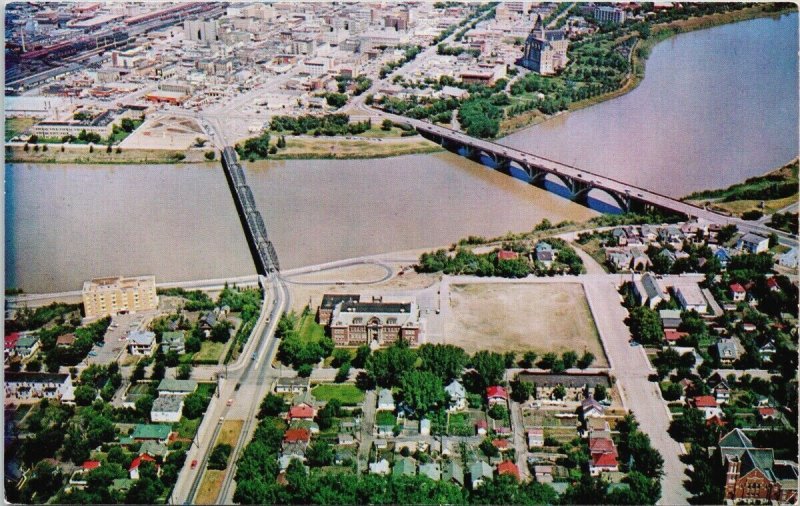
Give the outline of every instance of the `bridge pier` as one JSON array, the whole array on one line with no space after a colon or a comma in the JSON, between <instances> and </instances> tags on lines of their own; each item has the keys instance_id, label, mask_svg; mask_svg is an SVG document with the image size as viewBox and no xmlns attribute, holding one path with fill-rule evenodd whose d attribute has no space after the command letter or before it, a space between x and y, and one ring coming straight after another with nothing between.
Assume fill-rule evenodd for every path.
<instances>
[{"instance_id":1,"label":"bridge pier","mask_svg":"<svg viewBox=\"0 0 800 506\"><path fill-rule=\"evenodd\" d=\"M497 170L507 175L511 175L511 163L509 159L501 158L495 160L495 166Z\"/></svg>"}]
</instances>

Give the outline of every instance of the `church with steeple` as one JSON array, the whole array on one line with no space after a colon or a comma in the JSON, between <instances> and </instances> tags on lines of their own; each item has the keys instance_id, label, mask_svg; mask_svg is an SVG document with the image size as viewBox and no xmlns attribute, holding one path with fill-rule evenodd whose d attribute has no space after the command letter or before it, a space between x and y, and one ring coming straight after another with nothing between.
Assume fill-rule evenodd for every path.
<instances>
[{"instance_id":1,"label":"church with steeple","mask_svg":"<svg viewBox=\"0 0 800 506\"><path fill-rule=\"evenodd\" d=\"M518 61L520 65L542 75L551 75L564 68L568 62L567 52L569 41L563 30L546 30L540 14L537 16L534 26L526 40L522 58Z\"/></svg>"}]
</instances>

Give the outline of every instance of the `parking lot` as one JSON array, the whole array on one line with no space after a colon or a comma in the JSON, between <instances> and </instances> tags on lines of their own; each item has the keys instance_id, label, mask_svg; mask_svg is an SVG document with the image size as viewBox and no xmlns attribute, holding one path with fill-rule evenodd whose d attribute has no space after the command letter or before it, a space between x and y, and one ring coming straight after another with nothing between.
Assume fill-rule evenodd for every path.
<instances>
[{"instance_id":1,"label":"parking lot","mask_svg":"<svg viewBox=\"0 0 800 506\"><path fill-rule=\"evenodd\" d=\"M118 360L125 351L126 347L126 339L129 332L137 330L144 330L149 323L157 313L156 311L147 311L143 312L113 315L111 324L106 332L102 346L95 345L89 353L86 360L87 365L95 364L102 365L106 365Z\"/></svg>"}]
</instances>

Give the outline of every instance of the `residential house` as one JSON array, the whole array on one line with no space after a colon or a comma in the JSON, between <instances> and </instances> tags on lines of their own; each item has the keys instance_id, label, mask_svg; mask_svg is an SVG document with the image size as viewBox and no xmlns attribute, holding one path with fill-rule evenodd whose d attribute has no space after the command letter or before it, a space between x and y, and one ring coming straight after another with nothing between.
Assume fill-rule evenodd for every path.
<instances>
[{"instance_id":1,"label":"residential house","mask_svg":"<svg viewBox=\"0 0 800 506\"><path fill-rule=\"evenodd\" d=\"M614 472L619 471L619 464L616 455L609 453L599 453L591 455L590 468L590 474L593 476L597 476L605 472Z\"/></svg>"},{"instance_id":2,"label":"residential house","mask_svg":"<svg viewBox=\"0 0 800 506\"><path fill-rule=\"evenodd\" d=\"M209 338L211 334L213 327L217 324L218 320L218 310L210 311L199 318L198 322L198 326L202 333L205 338Z\"/></svg>"},{"instance_id":3,"label":"residential house","mask_svg":"<svg viewBox=\"0 0 800 506\"><path fill-rule=\"evenodd\" d=\"M602 432L610 430L608 422L604 418L596 417L590 417L585 420L586 430L587 434L592 435L590 434Z\"/></svg>"},{"instance_id":4,"label":"residential house","mask_svg":"<svg viewBox=\"0 0 800 506\"><path fill-rule=\"evenodd\" d=\"M137 442L144 442L149 440L158 442L164 444L168 442L171 431L171 426L160 424L137 424L130 435L133 440Z\"/></svg>"},{"instance_id":5,"label":"residential house","mask_svg":"<svg viewBox=\"0 0 800 506\"><path fill-rule=\"evenodd\" d=\"M628 270L631 266L633 255L632 251L626 248L606 248L605 252L606 262L618 271Z\"/></svg>"},{"instance_id":6,"label":"residential house","mask_svg":"<svg viewBox=\"0 0 800 506\"><path fill-rule=\"evenodd\" d=\"M715 386L712 391L717 402L721 404L726 403L730 398L730 394L731 390L726 381L722 380Z\"/></svg>"},{"instance_id":7,"label":"residential house","mask_svg":"<svg viewBox=\"0 0 800 506\"><path fill-rule=\"evenodd\" d=\"M309 430L300 428L290 428L285 431L283 438L283 446L298 444L304 448L308 445L311 439L311 434Z\"/></svg>"},{"instance_id":8,"label":"residential house","mask_svg":"<svg viewBox=\"0 0 800 506\"><path fill-rule=\"evenodd\" d=\"M508 399L508 395L507 391L504 387L500 386L491 386L486 388L486 395L489 406L499 403L507 404Z\"/></svg>"},{"instance_id":9,"label":"residential house","mask_svg":"<svg viewBox=\"0 0 800 506\"><path fill-rule=\"evenodd\" d=\"M659 241L663 244L670 244L677 248L682 245L685 235L677 225L668 225L660 228L658 234Z\"/></svg>"},{"instance_id":10,"label":"residential house","mask_svg":"<svg viewBox=\"0 0 800 506\"><path fill-rule=\"evenodd\" d=\"M38 350L40 346L39 338L35 336L25 334L27 335L21 335L17 340L14 348L16 355L22 358L26 358L30 356Z\"/></svg>"},{"instance_id":11,"label":"residential house","mask_svg":"<svg viewBox=\"0 0 800 506\"><path fill-rule=\"evenodd\" d=\"M152 356L156 346L155 333L148 331L140 331L132 331L128 336L128 344L129 354L137 356Z\"/></svg>"},{"instance_id":12,"label":"residential house","mask_svg":"<svg viewBox=\"0 0 800 506\"><path fill-rule=\"evenodd\" d=\"M631 263L631 269L634 271L644 271L652 266L652 262L647 254L640 248L631 248L631 253L633 257Z\"/></svg>"},{"instance_id":13,"label":"residential house","mask_svg":"<svg viewBox=\"0 0 800 506\"><path fill-rule=\"evenodd\" d=\"M184 397L196 391L197 387L197 382L194 380L181 380L166 378L162 379L157 388L159 396L171 395L172 396L182 396Z\"/></svg>"},{"instance_id":14,"label":"residential house","mask_svg":"<svg viewBox=\"0 0 800 506\"><path fill-rule=\"evenodd\" d=\"M67 348L73 345L76 339L75 333L68 333L62 335L57 338L56 343L57 348Z\"/></svg>"},{"instance_id":15,"label":"residential house","mask_svg":"<svg viewBox=\"0 0 800 506\"><path fill-rule=\"evenodd\" d=\"M666 259L667 265L672 266L676 262L678 258L675 252L668 249L664 248L656 256Z\"/></svg>"},{"instance_id":16,"label":"residential house","mask_svg":"<svg viewBox=\"0 0 800 506\"><path fill-rule=\"evenodd\" d=\"M647 304L651 309L655 309L658 304L663 301L669 301L671 297L656 276L651 273L646 273L642 275L640 280L634 280L633 287L634 294L640 302L641 305Z\"/></svg>"},{"instance_id":17,"label":"residential house","mask_svg":"<svg viewBox=\"0 0 800 506\"><path fill-rule=\"evenodd\" d=\"M378 394L377 406L377 410L394 411L396 407L394 398L391 390L387 389L381 389Z\"/></svg>"},{"instance_id":18,"label":"residential house","mask_svg":"<svg viewBox=\"0 0 800 506\"><path fill-rule=\"evenodd\" d=\"M133 459L129 467L129 471L130 479L135 480L139 480L139 468L143 462L151 462L155 464L158 471L160 475L160 467L157 463L156 459L147 454L142 454Z\"/></svg>"},{"instance_id":19,"label":"residential house","mask_svg":"<svg viewBox=\"0 0 800 506\"><path fill-rule=\"evenodd\" d=\"M490 443L501 453L511 450L512 446L508 439L495 439Z\"/></svg>"},{"instance_id":20,"label":"residential house","mask_svg":"<svg viewBox=\"0 0 800 506\"><path fill-rule=\"evenodd\" d=\"M180 354L185 353L185 331L169 331L162 334L162 343L165 352L174 352Z\"/></svg>"},{"instance_id":21,"label":"residential house","mask_svg":"<svg viewBox=\"0 0 800 506\"><path fill-rule=\"evenodd\" d=\"M788 251L778 256L777 262L781 266L794 269L798 266L798 247L793 247Z\"/></svg>"},{"instance_id":22,"label":"residential house","mask_svg":"<svg viewBox=\"0 0 800 506\"><path fill-rule=\"evenodd\" d=\"M778 418L778 414L777 410L773 407L769 406L761 406L757 408L757 412L759 419L766 422L775 420Z\"/></svg>"},{"instance_id":23,"label":"residential house","mask_svg":"<svg viewBox=\"0 0 800 506\"><path fill-rule=\"evenodd\" d=\"M488 480L493 480L493 470L485 461L476 461L469 466L470 476L470 485L473 490L479 487Z\"/></svg>"},{"instance_id":24,"label":"residential house","mask_svg":"<svg viewBox=\"0 0 800 506\"><path fill-rule=\"evenodd\" d=\"M556 258L556 252L549 243L542 241L537 244L535 248L536 260L541 263L547 268L551 267Z\"/></svg>"},{"instance_id":25,"label":"residential house","mask_svg":"<svg viewBox=\"0 0 800 506\"><path fill-rule=\"evenodd\" d=\"M498 251L497 256L498 260L515 260L519 258L519 254L516 252L508 250L502 250Z\"/></svg>"},{"instance_id":26,"label":"residential house","mask_svg":"<svg viewBox=\"0 0 800 506\"><path fill-rule=\"evenodd\" d=\"M509 475L514 477L518 482L520 479L520 473L518 468L516 464L511 461L507 460L497 464L497 472L498 476Z\"/></svg>"},{"instance_id":27,"label":"residential house","mask_svg":"<svg viewBox=\"0 0 800 506\"><path fill-rule=\"evenodd\" d=\"M454 461L447 461L442 467L442 481L453 483L461 487L464 487L464 472L461 466Z\"/></svg>"},{"instance_id":28,"label":"residential house","mask_svg":"<svg viewBox=\"0 0 800 506\"><path fill-rule=\"evenodd\" d=\"M153 423L164 422L175 423L179 422L182 416L182 411L184 403L184 398L180 396L164 395L166 396L160 396L153 401L152 407L150 413L150 418Z\"/></svg>"},{"instance_id":29,"label":"residential house","mask_svg":"<svg viewBox=\"0 0 800 506\"><path fill-rule=\"evenodd\" d=\"M169 449L163 444L153 440L147 440L142 443L139 450L139 454L145 454L149 455L153 457L164 459L169 454Z\"/></svg>"},{"instance_id":30,"label":"residential house","mask_svg":"<svg viewBox=\"0 0 800 506\"><path fill-rule=\"evenodd\" d=\"M532 466L533 475L536 481L540 483L553 483L553 465L549 464L537 464Z\"/></svg>"},{"instance_id":31,"label":"residential house","mask_svg":"<svg viewBox=\"0 0 800 506\"><path fill-rule=\"evenodd\" d=\"M724 489L724 498L726 502L737 503L767 503L796 504L798 497L797 491L799 474L797 463L783 460L775 460L772 448L756 448L741 429L737 428L720 438L719 448L723 466L726 470Z\"/></svg>"},{"instance_id":32,"label":"residential house","mask_svg":"<svg viewBox=\"0 0 800 506\"><path fill-rule=\"evenodd\" d=\"M581 414L583 417L585 419L593 417L604 417L604 407L597 401L592 397L584 399L581 403Z\"/></svg>"},{"instance_id":33,"label":"residential house","mask_svg":"<svg viewBox=\"0 0 800 506\"><path fill-rule=\"evenodd\" d=\"M480 419L475 423L476 433L477 435L482 436L486 435L488 430L488 424L486 420L482 419Z\"/></svg>"},{"instance_id":34,"label":"residential house","mask_svg":"<svg viewBox=\"0 0 800 506\"><path fill-rule=\"evenodd\" d=\"M302 402L298 404L291 407L288 414L288 419L291 421L300 419L301 420L313 420L316 415L316 411L312 405L306 402Z\"/></svg>"},{"instance_id":35,"label":"residential house","mask_svg":"<svg viewBox=\"0 0 800 506\"><path fill-rule=\"evenodd\" d=\"M660 310L659 315L662 322L662 327L665 329L676 329L680 326L681 322L681 310Z\"/></svg>"},{"instance_id":36,"label":"residential house","mask_svg":"<svg viewBox=\"0 0 800 506\"><path fill-rule=\"evenodd\" d=\"M679 331L675 329L669 328L668 329L664 329L664 333L665 339L669 345L673 346L677 344L680 340L688 336L690 334L687 332Z\"/></svg>"},{"instance_id":37,"label":"residential house","mask_svg":"<svg viewBox=\"0 0 800 506\"><path fill-rule=\"evenodd\" d=\"M390 469L389 462L385 459L381 459L380 461L369 464L369 474L387 475L390 473Z\"/></svg>"},{"instance_id":38,"label":"residential house","mask_svg":"<svg viewBox=\"0 0 800 506\"><path fill-rule=\"evenodd\" d=\"M725 338L718 341L716 345L717 352L720 362L724 366L729 366L739 359L739 347L736 339L730 338Z\"/></svg>"},{"instance_id":39,"label":"residential house","mask_svg":"<svg viewBox=\"0 0 800 506\"><path fill-rule=\"evenodd\" d=\"M720 417L722 416L722 411L715 397L710 395L702 395L689 399L689 405L704 412L705 418L707 420L715 416Z\"/></svg>"},{"instance_id":40,"label":"residential house","mask_svg":"<svg viewBox=\"0 0 800 506\"><path fill-rule=\"evenodd\" d=\"M540 448L544 446L544 432L542 427L535 427L527 430L527 441L529 449Z\"/></svg>"},{"instance_id":41,"label":"residential house","mask_svg":"<svg viewBox=\"0 0 800 506\"><path fill-rule=\"evenodd\" d=\"M406 457L402 458L394 464L392 471L393 476L397 477L402 476L412 476L416 475L417 466L416 462L412 457Z\"/></svg>"},{"instance_id":42,"label":"residential house","mask_svg":"<svg viewBox=\"0 0 800 506\"><path fill-rule=\"evenodd\" d=\"M767 279L767 286L769 290L775 292L779 292L781 289L777 280L775 277L771 277Z\"/></svg>"},{"instance_id":43,"label":"residential house","mask_svg":"<svg viewBox=\"0 0 800 506\"><path fill-rule=\"evenodd\" d=\"M589 466L591 476L597 476L605 472L614 472L619 470L618 453L614 443L610 436L606 431L596 431L589 434L589 450L591 459Z\"/></svg>"},{"instance_id":44,"label":"residential house","mask_svg":"<svg viewBox=\"0 0 800 506\"><path fill-rule=\"evenodd\" d=\"M730 254L726 248L719 247L714 253L714 256L719 262L722 269L726 269L728 265L732 258Z\"/></svg>"},{"instance_id":45,"label":"residential house","mask_svg":"<svg viewBox=\"0 0 800 506\"><path fill-rule=\"evenodd\" d=\"M754 254L765 252L769 250L769 239L759 235L751 233L746 233L737 240L736 248Z\"/></svg>"},{"instance_id":46,"label":"residential house","mask_svg":"<svg viewBox=\"0 0 800 506\"><path fill-rule=\"evenodd\" d=\"M734 283L729 286L729 293L731 298L733 302L737 302L744 301L746 296L746 290L740 283Z\"/></svg>"},{"instance_id":47,"label":"residential house","mask_svg":"<svg viewBox=\"0 0 800 506\"><path fill-rule=\"evenodd\" d=\"M354 446L357 442L353 434L347 433L338 433L337 436L337 444L340 446Z\"/></svg>"},{"instance_id":48,"label":"residential house","mask_svg":"<svg viewBox=\"0 0 800 506\"><path fill-rule=\"evenodd\" d=\"M762 361L767 362L772 362L774 356L777 351L774 341L770 339L763 345L759 347L759 355Z\"/></svg>"},{"instance_id":49,"label":"residential house","mask_svg":"<svg viewBox=\"0 0 800 506\"><path fill-rule=\"evenodd\" d=\"M429 462L419 466L419 476L426 476L430 479L434 481L440 481L442 476L441 467L438 462Z\"/></svg>"},{"instance_id":50,"label":"residential house","mask_svg":"<svg viewBox=\"0 0 800 506\"><path fill-rule=\"evenodd\" d=\"M50 399L68 403L75 402L74 389L70 374L64 374L33 372L22 372L4 371L4 392L6 402L15 399Z\"/></svg>"},{"instance_id":51,"label":"residential house","mask_svg":"<svg viewBox=\"0 0 800 506\"><path fill-rule=\"evenodd\" d=\"M676 297L684 310L689 311L695 311L700 314L705 314L708 310L708 304L699 286L695 283L691 284L686 284L675 287L675 291Z\"/></svg>"},{"instance_id":52,"label":"residential house","mask_svg":"<svg viewBox=\"0 0 800 506\"><path fill-rule=\"evenodd\" d=\"M295 377L291 378L287 377L280 377L276 382L274 389L275 392L279 394L301 394L308 390L310 382L308 378Z\"/></svg>"},{"instance_id":53,"label":"residential house","mask_svg":"<svg viewBox=\"0 0 800 506\"><path fill-rule=\"evenodd\" d=\"M431 431L431 422L429 419L425 418L420 421L419 432L420 436L429 436Z\"/></svg>"},{"instance_id":54,"label":"residential house","mask_svg":"<svg viewBox=\"0 0 800 506\"><path fill-rule=\"evenodd\" d=\"M449 399L449 404L448 411L452 412L466 409L467 405L467 394L463 385L455 379L450 384L445 387L445 391Z\"/></svg>"}]
</instances>

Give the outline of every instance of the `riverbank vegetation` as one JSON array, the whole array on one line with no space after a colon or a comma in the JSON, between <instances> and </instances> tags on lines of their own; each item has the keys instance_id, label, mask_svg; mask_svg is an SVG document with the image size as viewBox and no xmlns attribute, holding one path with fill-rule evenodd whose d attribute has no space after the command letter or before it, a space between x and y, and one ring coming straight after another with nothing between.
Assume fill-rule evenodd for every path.
<instances>
[{"instance_id":1,"label":"riverbank vegetation","mask_svg":"<svg viewBox=\"0 0 800 506\"><path fill-rule=\"evenodd\" d=\"M796 202L798 198L798 160L796 159L788 164L765 175L746 179L743 183L739 183L723 189L708 190L693 193L683 199L701 205L706 205L713 209L747 218L748 216L759 217L763 214L769 214L782 209ZM785 227L788 221L779 217L777 224Z\"/></svg>"}]
</instances>

